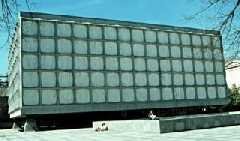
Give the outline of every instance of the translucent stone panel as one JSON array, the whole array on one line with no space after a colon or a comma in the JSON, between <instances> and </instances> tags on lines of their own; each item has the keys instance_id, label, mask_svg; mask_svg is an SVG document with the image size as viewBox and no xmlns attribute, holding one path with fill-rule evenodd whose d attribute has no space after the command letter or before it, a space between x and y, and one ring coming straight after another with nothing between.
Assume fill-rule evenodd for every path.
<instances>
[{"instance_id":1,"label":"translucent stone panel","mask_svg":"<svg viewBox=\"0 0 240 141\"><path fill-rule=\"evenodd\" d=\"M192 74L185 74L185 84L188 85L194 85L195 83L194 79L194 75Z\"/></svg>"},{"instance_id":2,"label":"translucent stone panel","mask_svg":"<svg viewBox=\"0 0 240 141\"><path fill-rule=\"evenodd\" d=\"M147 82L147 80L146 73L135 73L135 85L140 86L146 86Z\"/></svg>"},{"instance_id":3,"label":"translucent stone panel","mask_svg":"<svg viewBox=\"0 0 240 141\"><path fill-rule=\"evenodd\" d=\"M223 58L223 56L220 49L214 49L214 58L217 60L222 60Z\"/></svg>"},{"instance_id":4,"label":"translucent stone panel","mask_svg":"<svg viewBox=\"0 0 240 141\"><path fill-rule=\"evenodd\" d=\"M55 69L56 61L55 60L55 56L47 55L41 55L41 68L44 69Z\"/></svg>"},{"instance_id":5,"label":"translucent stone panel","mask_svg":"<svg viewBox=\"0 0 240 141\"><path fill-rule=\"evenodd\" d=\"M137 89L136 90L136 100L142 102L147 101L147 89L145 88L139 88Z\"/></svg>"},{"instance_id":6,"label":"translucent stone panel","mask_svg":"<svg viewBox=\"0 0 240 141\"><path fill-rule=\"evenodd\" d=\"M73 93L72 89L61 89L59 92L59 98L60 104L69 104L73 103L74 99Z\"/></svg>"},{"instance_id":7,"label":"translucent stone panel","mask_svg":"<svg viewBox=\"0 0 240 141\"><path fill-rule=\"evenodd\" d=\"M107 73L107 85L110 86L119 86L119 77L118 73Z\"/></svg>"},{"instance_id":8,"label":"translucent stone panel","mask_svg":"<svg viewBox=\"0 0 240 141\"><path fill-rule=\"evenodd\" d=\"M187 87L186 90L186 98L189 99L195 99L195 88L193 87Z\"/></svg>"},{"instance_id":9,"label":"translucent stone panel","mask_svg":"<svg viewBox=\"0 0 240 141\"><path fill-rule=\"evenodd\" d=\"M158 32L158 39L159 43L166 44L168 44L168 33L166 32Z\"/></svg>"},{"instance_id":10,"label":"translucent stone panel","mask_svg":"<svg viewBox=\"0 0 240 141\"><path fill-rule=\"evenodd\" d=\"M183 45L190 45L191 41L190 43L190 35L188 34L181 34L181 40Z\"/></svg>"},{"instance_id":11,"label":"translucent stone panel","mask_svg":"<svg viewBox=\"0 0 240 141\"><path fill-rule=\"evenodd\" d=\"M79 54L87 54L88 53L87 50L87 42L82 40L74 40L73 45L74 43L74 53Z\"/></svg>"},{"instance_id":12,"label":"translucent stone panel","mask_svg":"<svg viewBox=\"0 0 240 141\"><path fill-rule=\"evenodd\" d=\"M117 46L116 42L105 42L105 54L110 55L117 55Z\"/></svg>"},{"instance_id":13,"label":"translucent stone panel","mask_svg":"<svg viewBox=\"0 0 240 141\"><path fill-rule=\"evenodd\" d=\"M150 88L149 92L150 94L150 100L153 101L157 101L161 99L161 93L159 88Z\"/></svg>"},{"instance_id":14,"label":"translucent stone panel","mask_svg":"<svg viewBox=\"0 0 240 141\"><path fill-rule=\"evenodd\" d=\"M134 61L134 66L136 71L142 71L146 70L145 59L143 58L135 58Z\"/></svg>"},{"instance_id":15,"label":"translucent stone panel","mask_svg":"<svg viewBox=\"0 0 240 141\"><path fill-rule=\"evenodd\" d=\"M203 44L205 46L211 46L211 41L210 36L202 36Z\"/></svg>"},{"instance_id":16,"label":"translucent stone panel","mask_svg":"<svg viewBox=\"0 0 240 141\"><path fill-rule=\"evenodd\" d=\"M170 71L171 69L171 65L170 60L160 60L160 63L161 71Z\"/></svg>"},{"instance_id":17,"label":"translucent stone panel","mask_svg":"<svg viewBox=\"0 0 240 141\"><path fill-rule=\"evenodd\" d=\"M178 34L176 33L172 33L168 34L170 35L170 43L173 44L180 44L180 40Z\"/></svg>"},{"instance_id":18,"label":"translucent stone panel","mask_svg":"<svg viewBox=\"0 0 240 141\"><path fill-rule=\"evenodd\" d=\"M183 58L192 58L192 49L188 47L183 47Z\"/></svg>"},{"instance_id":19,"label":"translucent stone panel","mask_svg":"<svg viewBox=\"0 0 240 141\"><path fill-rule=\"evenodd\" d=\"M219 99L220 98L225 98L226 96L226 88L224 87L218 87L217 90Z\"/></svg>"},{"instance_id":20,"label":"translucent stone panel","mask_svg":"<svg viewBox=\"0 0 240 141\"><path fill-rule=\"evenodd\" d=\"M192 44L196 46L201 46L201 37L198 35L192 35Z\"/></svg>"},{"instance_id":21,"label":"translucent stone panel","mask_svg":"<svg viewBox=\"0 0 240 141\"><path fill-rule=\"evenodd\" d=\"M224 75L216 75L216 83L219 85L224 85L225 83L225 79Z\"/></svg>"},{"instance_id":22,"label":"translucent stone panel","mask_svg":"<svg viewBox=\"0 0 240 141\"><path fill-rule=\"evenodd\" d=\"M215 76L213 74L209 74L207 75L206 76L206 80L208 85L215 85Z\"/></svg>"},{"instance_id":23,"label":"translucent stone panel","mask_svg":"<svg viewBox=\"0 0 240 141\"><path fill-rule=\"evenodd\" d=\"M196 84L199 85L204 85L205 83L204 75L202 74L197 74L195 75L196 79Z\"/></svg>"},{"instance_id":24,"label":"translucent stone panel","mask_svg":"<svg viewBox=\"0 0 240 141\"><path fill-rule=\"evenodd\" d=\"M93 72L91 75L91 80L92 86L104 86L104 74L99 72Z\"/></svg>"},{"instance_id":25,"label":"translucent stone panel","mask_svg":"<svg viewBox=\"0 0 240 141\"><path fill-rule=\"evenodd\" d=\"M56 87L56 76L55 72L41 72L41 86L44 87Z\"/></svg>"},{"instance_id":26,"label":"translucent stone panel","mask_svg":"<svg viewBox=\"0 0 240 141\"><path fill-rule=\"evenodd\" d=\"M133 102L135 100L134 91L134 90L130 88L125 88L127 89L123 89L122 92L122 100L125 102Z\"/></svg>"},{"instance_id":27,"label":"translucent stone panel","mask_svg":"<svg viewBox=\"0 0 240 141\"><path fill-rule=\"evenodd\" d=\"M105 96L106 98L105 94L105 90L103 89L93 89L92 94L92 99L94 103L102 103L106 101Z\"/></svg>"},{"instance_id":28,"label":"translucent stone panel","mask_svg":"<svg viewBox=\"0 0 240 141\"><path fill-rule=\"evenodd\" d=\"M175 88L174 89L174 95L175 99L180 100L180 99L184 99L184 91L183 87L177 87Z\"/></svg>"},{"instance_id":29,"label":"translucent stone panel","mask_svg":"<svg viewBox=\"0 0 240 141\"><path fill-rule=\"evenodd\" d=\"M221 42L220 37L215 37L211 40L213 41L213 46L216 47L220 48L221 46Z\"/></svg>"},{"instance_id":30,"label":"translucent stone panel","mask_svg":"<svg viewBox=\"0 0 240 141\"><path fill-rule=\"evenodd\" d=\"M37 72L23 72L23 86L26 87L38 87L39 85L39 77Z\"/></svg>"},{"instance_id":31,"label":"translucent stone panel","mask_svg":"<svg viewBox=\"0 0 240 141\"><path fill-rule=\"evenodd\" d=\"M158 61L157 59L147 59L147 70L152 71L158 71L159 70Z\"/></svg>"},{"instance_id":32,"label":"translucent stone panel","mask_svg":"<svg viewBox=\"0 0 240 141\"><path fill-rule=\"evenodd\" d=\"M131 58L120 58L120 66L121 70L132 70L132 62Z\"/></svg>"},{"instance_id":33,"label":"translucent stone panel","mask_svg":"<svg viewBox=\"0 0 240 141\"><path fill-rule=\"evenodd\" d=\"M174 85L183 85L183 75L181 74L175 74L173 75Z\"/></svg>"},{"instance_id":34,"label":"translucent stone panel","mask_svg":"<svg viewBox=\"0 0 240 141\"><path fill-rule=\"evenodd\" d=\"M55 51L55 44L54 39L40 39L40 51L44 53L54 53Z\"/></svg>"},{"instance_id":35,"label":"translucent stone panel","mask_svg":"<svg viewBox=\"0 0 240 141\"><path fill-rule=\"evenodd\" d=\"M209 61L207 61L206 60L205 65L206 72L213 72L213 62Z\"/></svg>"},{"instance_id":36,"label":"translucent stone panel","mask_svg":"<svg viewBox=\"0 0 240 141\"><path fill-rule=\"evenodd\" d=\"M38 67L38 56L34 55L25 55L27 54L23 55L22 61L23 65L22 63L24 69L37 69Z\"/></svg>"},{"instance_id":37,"label":"translucent stone panel","mask_svg":"<svg viewBox=\"0 0 240 141\"><path fill-rule=\"evenodd\" d=\"M176 46L172 46L171 49L171 56L176 58L180 58L181 56L181 54L180 47Z\"/></svg>"},{"instance_id":38,"label":"translucent stone panel","mask_svg":"<svg viewBox=\"0 0 240 141\"><path fill-rule=\"evenodd\" d=\"M193 72L193 65L192 60L183 60L184 71L187 72Z\"/></svg>"},{"instance_id":39,"label":"translucent stone panel","mask_svg":"<svg viewBox=\"0 0 240 141\"><path fill-rule=\"evenodd\" d=\"M30 52L34 52L38 51L38 43L36 38L26 37L25 36L22 40L22 50L25 51Z\"/></svg>"},{"instance_id":40,"label":"translucent stone panel","mask_svg":"<svg viewBox=\"0 0 240 141\"><path fill-rule=\"evenodd\" d=\"M129 29L125 28L119 28L118 35L119 33L119 40L124 41L130 41L130 33Z\"/></svg>"},{"instance_id":41,"label":"translucent stone panel","mask_svg":"<svg viewBox=\"0 0 240 141\"><path fill-rule=\"evenodd\" d=\"M87 26L86 25L74 24L73 27L73 33L75 37L83 38L87 38Z\"/></svg>"},{"instance_id":42,"label":"translucent stone panel","mask_svg":"<svg viewBox=\"0 0 240 141\"><path fill-rule=\"evenodd\" d=\"M195 61L195 72L204 72L204 68L203 61Z\"/></svg>"},{"instance_id":43,"label":"translucent stone panel","mask_svg":"<svg viewBox=\"0 0 240 141\"><path fill-rule=\"evenodd\" d=\"M182 62L179 60L172 60L172 67L173 71L177 72L181 72L182 70Z\"/></svg>"},{"instance_id":44,"label":"translucent stone panel","mask_svg":"<svg viewBox=\"0 0 240 141\"><path fill-rule=\"evenodd\" d=\"M120 90L118 89L109 89L108 92L108 102L120 102Z\"/></svg>"},{"instance_id":45,"label":"translucent stone panel","mask_svg":"<svg viewBox=\"0 0 240 141\"><path fill-rule=\"evenodd\" d=\"M159 74L157 73L151 73L149 74L148 75L148 80L149 78L148 82L149 80L149 85L152 86L159 86Z\"/></svg>"},{"instance_id":46,"label":"translucent stone panel","mask_svg":"<svg viewBox=\"0 0 240 141\"><path fill-rule=\"evenodd\" d=\"M101 57L91 57L90 60L90 65L92 70L103 70L103 66L104 68L103 63L103 58Z\"/></svg>"},{"instance_id":47,"label":"translucent stone panel","mask_svg":"<svg viewBox=\"0 0 240 141\"><path fill-rule=\"evenodd\" d=\"M203 50L204 54L204 58L207 59L212 59L212 50L208 48Z\"/></svg>"},{"instance_id":48,"label":"translucent stone panel","mask_svg":"<svg viewBox=\"0 0 240 141\"><path fill-rule=\"evenodd\" d=\"M90 94L89 89L77 89L76 92L76 102L79 103L90 103Z\"/></svg>"},{"instance_id":49,"label":"translucent stone panel","mask_svg":"<svg viewBox=\"0 0 240 141\"><path fill-rule=\"evenodd\" d=\"M214 87L208 87L207 90L208 94L208 98L211 99L216 99L217 97L216 88Z\"/></svg>"},{"instance_id":50,"label":"translucent stone panel","mask_svg":"<svg viewBox=\"0 0 240 141\"><path fill-rule=\"evenodd\" d=\"M156 45L146 45L147 56L152 57L156 57L157 55L157 50Z\"/></svg>"},{"instance_id":51,"label":"translucent stone panel","mask_svg":"<svg viewBox=\"0 0 240 141\"><path fill-rule=\"evenodd\" d=\"M193 50L194 58L199 59L201 59L203 55L202 56L202 52L200 48L193 48Z\"/></svg>"},{"instance_id":52,"label":"translucent stone panel","mask_svg":"<svg viewBox=\"0 0 240 141\"><path fill-rule=\"evenodd\" d=\"M45 105L53 105L57 103L57 94L56 90L42 90L41 92L42 100L42 104Z\"/></svg>"},{"instance_id":53,"label":"translucent stone panel","mask_svg":"<svg viewBox=\"0 0 240 141\"><path fill-rule=\"evenodd\" d=\"M74 73L75 81L75 86L80 87L85 87L89 86L89 76L87 72L76 72Z\"/></svg>"},{"instance_id":54,"label":"translucent stone panel","mask_svg":"<svg viewBox=\"0 0 240 141\"><path fill-rule=\"evenodd\" d=\"M131 47L129 43L120 43L120 55L127 56L131 56L132 55L132 51Z\"/></svg>"},{"instance_id":55,"label":"translucent stone panel","mask_svg":"<svg viewBox=\"0 0 240 141\"><path fill-rule=\"evenodd\" d=\"M39 94L38 90L25 90L24 89L23 100L24 105L38 105L39 103Z\"/></svg>"},{"instance_id":56,"label":"translucent stone panel","mask_svg":"<svg viewBox=\"0 0 240 141\"><path fill-rule=\"evenodd\" d=\"M54 36L54 23L52 22L45 22L41 21L40 24L40 32L41 36Z\"/></svg>"},{"instance_id":57,"label":"translucent stone panel","mask_svg":"<svg viewBox=\"0 0 240 141\"><path fill-rule=\"evenodd\" d=\"M72 87L73 82L72 73L70 72L59 72L58 78L59 86L62 87Z\"/></svg>"},{"instance_id":58,"label":"translucent stone panel","mask_svg":"<svg viewBox=\"0 0 240 141\"><path fill-rule=\"evenodd\" d=\"M146 42L152 42L150 43L156 42L156 33L157 32L148 30L146 31L145 32L145 38Z\"/></svg>"},{"instance_id":59,"label":"translucent stone panel","mask_svg":"<svg viewBox=\"0 0 240 141\"><path fill-rule=\"evenodd\" d=\"M118 58L114 57L106 57L105 60L105 68L108 70L118 70Z\"/></svg>"},{"instance_id":60,"label":"translucent stone panel","mask_svg":"<svg viewBox=\"0 0 240 141\"><path fill-rule=\"evenodd\" d=\"M89 29L89 35L91 39L102 39L102 31L101 27L95 26L90 26Z\"/></svg>"},{"instance_id":61,"label":"translucent stone panel","mask_svg":"<svg viewBox=\"0 0 240 141\"><path fill-rule=\"evenodd\" d=\"M143 42L144 41L144 37L143 32L142 30L133 29L132 32L132 41L139 42Z\"/></svg>"},{"instance_id":62,"label":"translucent stone panel","mask_svg":"<svg viewBox=\"0 0 240 141\"><path fill-rule=\"evenodd\" d=\"M198 99L206 99L207 98L206 89L203 87L198 87L197 89L197 93Z\"/></svg>"},{"instance_id":63,"label":"translucent stone panel","mask_svg":"<svg viewBox=\"0 0 240 141\"><path fill-rule=\"evenodd\" d=\"M116 28L112 27L104 27L104 33L105 39L116 40L117 39L117 35Z\"/></svg>"},{"instance_id":64,"label":"translucent stone panel","mask_svg":"<svg viewBox=\"0 0 240 141\"><path fill-rule=\"evenodd\" d=\"M70 40L64 39L58 39L57 43L58 41L58 46L57 47L58 53L72 53L72 44Z\"/></svg>"},{"instance_id":65,"label":"translucent stone panel","mask_svg":"<svg viewBox=\"0 0 240 141\"><path fill-rule=\"evenodd\" d=\"M133 86L133 74L131 73L123 73L122 72L121 77L122 86Z\"/></svg>"},{"instance_id":66,"label":"translucent stone panel","mask_svg":"<svg viewBox=\"0 0 240 141\"><path fill-rule=\"evenodd\" d=\"M171 78L171 74L169 73L162 73L161 75L162 85L168 86L172 84Z\"/></svg>"},{"instance_id":67,"label":"translucent stone panel","mask_svg":"<svg viewBox=\"0 0 240 141\"><path fill-rule=\"evenodd\" d=\"M170 56L169 53L169 49L167 45L159 45L159 57L169 57Z\"/></svg>"},{"instance_id":68,"label":"translucent stone panel","mask_svg":"<svg viewBox=\"0 0 240 141\"><path fill-rule=\"evenodd\" d=\"M173 100L173 93L171 88L162 88L162 96L163 100Z\"/></svg>"},{"instance_id":69,"label":"translucent stone panel","mask_svg":"<svg viewBox=\"0 0 240 141\"><path fill-rule=\"evenodd\" d=\"M74 60L75 66L74 64L75 69L80 70L87 70L88 68L88 58L86 57L82 57L76 56L75 55Z\"/></svg>"},{"instance_id":70,"label":"translucent stone panel","mask_svg":"<svg viewBox=\"0 0 240 141\"><path fill-rule=\"evenodd\" d=\"M103 54L103 49L102 42L94 41L90 41L90 45L89 43L90 47L90 53L93 54Z\"/></svg>"},{"instance_id":71,"label":"translucent stone panel","mask_svg":"<svg viewBox=\"0 0 240 141\"><path fill-rule=\"evenodd\" d=\"M57 24L57 35L63 37L67 37L71 36L71 25L69 24Z\"/></svg>"},{"instance_id":72,"label":"translucent stone panel","mask_svg":"<svg viewBox=\"0 0 240 141\"><path fill-rule=\"evenodd\" d=\"M36 35L38 31L38 27L37 22L33 21L23 21L22 24L22 30L23 34L30 35Z\"/></svg>"},{"instance_id":73,"label":"translucent stone panel","mask_svg":"<svg viewBox=\"0 0 240 141\"><path fill-rule=\"evenodd\" d=\"M144 45L140 44L134 44L133 47L133 55L136 56L144 56L145 51L144 50Z\"/></svg>"},{"instance_id":74,"label":"translucent stone panel","mask_svg":"<svg viewBox=\"0 0 240 141\"><path fill-rule=\"evenodd\" d=\"M72 57L70 56L58 56L58 68L62 70L71 70L72 68Z\"/></svg>"},{"instance_id":75,"label":"translucent stone panel","mask_svg":"<svg viewBox=\"0 0 240 141\"><path fill-rule=\"evenodd\" d=\"M224 72L224 70L223 63L221 62L215 62L216 73L217 72Z\"/></svg>"}]
</instances>

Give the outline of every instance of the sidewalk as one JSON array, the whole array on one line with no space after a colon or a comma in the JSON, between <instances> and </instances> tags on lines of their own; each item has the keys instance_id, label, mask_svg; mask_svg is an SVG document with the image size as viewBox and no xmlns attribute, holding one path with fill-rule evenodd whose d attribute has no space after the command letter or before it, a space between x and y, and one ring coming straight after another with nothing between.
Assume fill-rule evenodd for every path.
<instances>
[{"instance_id":1,"label":"sidewalk","mask_svg":"<svg viewBox=\"0 0 240 141\"><path fill-rule=\"evenodd\" d=\"M153 133L148 133L144 134L139 132L124 132L114 131L110 130L105 132L94 132L93 128L83 129L75 129L55 130L51 131L33 132L18 132L15 130L10 129L6 130L0 130L0 141L78 141L76 140L93 141L97 140L100 141L156 141L199 141L199 140L206 141L224 141L228 140L233 141L240 141L240 126L231 126L229 127L224 127L209 129L196 130L192 131L182 132L167 133L163 134Z\"/></svg>"}]
</instances>

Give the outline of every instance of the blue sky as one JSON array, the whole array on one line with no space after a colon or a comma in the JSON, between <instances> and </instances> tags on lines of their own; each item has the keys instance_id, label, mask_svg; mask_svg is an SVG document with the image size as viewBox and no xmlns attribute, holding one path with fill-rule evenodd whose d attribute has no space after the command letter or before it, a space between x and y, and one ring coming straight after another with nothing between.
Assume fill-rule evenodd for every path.
<instances>
[{"instance_id":1,"label":"blue sky","mask_svg":"<svg viewBox=\"0 0 240 141\"><path fill-rule=\"evenodd\" d=\"M198 11L205 5L198 0L29 0L31 8L30 11L51 13L54 14L59 14L72 15L84 17L92 17L122 20L142 22L150 23L171 25L178 26L183 26L199 28L210 28L212 23L206 20L197 20L191 21L185 20L185 16L189 16ZM7 66L8 46L0 50L0 74L3 74L7 72ZM24 4L25 0L19 0L20 7L19 9L23 11L29 11ZM7 35L2 32L0 35L0 45L4 40Z\"/></svg>"}]
</instances>

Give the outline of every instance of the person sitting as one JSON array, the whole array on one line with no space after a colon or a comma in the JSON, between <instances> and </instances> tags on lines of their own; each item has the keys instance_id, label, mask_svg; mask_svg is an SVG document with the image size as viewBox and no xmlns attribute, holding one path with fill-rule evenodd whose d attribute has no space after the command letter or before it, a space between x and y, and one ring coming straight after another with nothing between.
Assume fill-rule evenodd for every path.
<instances>
[{"instance_id":1,"label":"person sitting","mask_svg":"<svg viewBox=\"0 0 240 141\"><path fill-rule=\"evenodd\" d=\"M104 131L108 131L108 126L104 123L102 123L101 127L98 127L94 130L97 132Z\"/></svg>"},{"instance_id":2,"label":"person sitting","mask_svg":"<svg viewBox=\"0 0 240 141\"><path fill-rule=\"evenodd\" d=\"M104 123L102 123L101 130L102 131L108 131L108 126Z\"/></svg>"},{"instance_id":3,"label":"person sitting","mask_svg":"<svg viewBox=\"0 0 240 141\"><path fill-rule=\"evenodd\" d=\"M157 117L153 112L151 109L148 115L148 119L149 118L152 120L156 119Z\"/></svg>"}]
</instances>

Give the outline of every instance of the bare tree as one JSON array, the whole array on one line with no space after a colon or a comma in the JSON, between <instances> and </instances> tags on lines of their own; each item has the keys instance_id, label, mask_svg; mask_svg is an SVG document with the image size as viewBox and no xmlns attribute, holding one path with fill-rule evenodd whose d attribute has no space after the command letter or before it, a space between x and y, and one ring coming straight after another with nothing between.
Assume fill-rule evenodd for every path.
<instances>
[{"instance_id":1,"label":"bare tree","mask_svg":"<svg viewBox=\"0 0 240 141\"><path fill-rule=\"evenodd\" d=\"M8 43L13 36L14 31L13 29L15 28L17 19L17 15L19 11L19 6L18 0L0 0L0 32L6 32L8 35L5 43ZM29 1L27 0L25 0L25 3L30 10L29 4ZM1 46L0 47L0 48L4 46L5 44Z\"/></svg>"},{"instance_id":2,"label":"bare tree","mask_svg":"<svg viewBox=\"0 0 240 141\"><path fill-rule=\"evenodd\" d=\"M224 46L224 49L227 61L225 68L228 69L232 69L238 67L240 67L240 62L238 61L233 61L240 58L240 0L205 0L207 1L203 1L203 3L204 7L199 11L187 18L192 19L207 17L209 21L210 20L214 21L215 23L213 28L217 30L220 30L223 36L225 48ZM211 16L211 18L208 17Z\"/></svg>"}]
</instances>

